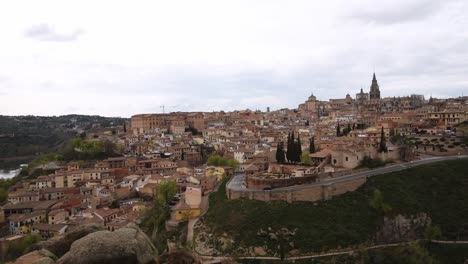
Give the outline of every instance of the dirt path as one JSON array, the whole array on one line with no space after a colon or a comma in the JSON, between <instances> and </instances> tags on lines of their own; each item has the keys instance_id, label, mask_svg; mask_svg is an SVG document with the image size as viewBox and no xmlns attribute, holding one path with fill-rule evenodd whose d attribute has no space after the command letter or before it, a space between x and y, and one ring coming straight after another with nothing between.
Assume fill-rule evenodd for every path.
<instances>
[{"instance_id":1,"label":"dirt path","mask_svg":"<svg viewBox=\"0 0 468 264\"><path fill-rule=\"evenodd\" d=\"M295 260L311 259L316 258L334 256L343 255L347 255L366 250L373 249L393 247L404 245L408 245L408 244L421 241L422 240L413 240L415 241L397 243L385 244L372 246L356 250L346 250L337 252L317 254L301 256L285 258L286 261ZM206 260L201 263L218 263L224 260L231 259L228 257L218 257L206 256L198 255ZM270 257L266 256L262 257L238 257L238 259L253 260L276 260L280 261L282 259L278 257ZM445 244L468 244L468 241L449 241L435 240L431 240L432 243Z\"/></svg>"}]
</instances>

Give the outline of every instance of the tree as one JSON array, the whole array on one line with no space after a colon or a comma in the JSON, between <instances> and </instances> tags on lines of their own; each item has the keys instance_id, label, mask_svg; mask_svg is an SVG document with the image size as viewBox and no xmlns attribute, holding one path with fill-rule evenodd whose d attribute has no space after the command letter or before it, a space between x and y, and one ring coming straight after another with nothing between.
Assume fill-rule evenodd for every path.
<instances>
[{"instance_id":1,"label":"tree","mask_svg":"<svg viewBox=\"0 0 468 264\"><path fill-rule=\"evenodd\" d=\"M341 135L341 130L339 122L338 123L336 129L336 137L340 137Z\"/></svg>"},{"instance_id":2,"label":"tree","mask_svg":"<svg viewBox=\"0 0 468 264\"><path fill-rule=\"evenodd\" d=\"M283 142L279 142L277 146L276 155L276 159L278 163L284 163L285 159L285 156Z\"/></svg>"},{"instance_id":3,"label":"tree","mask_svg":"<svg viewBox=\"0 0 468 264\"><path fill-rule=\"evenodd\" d=\"M344 130L343 134L346 136L350 133L352 129L351 130L351 126L349 122L347 126L348 127Z\"/></svg>"},{"instance_id":4,"label":"tree","mask_svg":"<svg viewBox=\"0 0 468 264\"><path fill-rule=\"evenodd\" d=\"M165 230L165 225L166 221L170 216L170 212L169 208L168 203L177 192L177 186L175 181L165 181L156 186L156 197L154 206L146 212L146 214L142 222L143 225L148 228L148 232L153 242L161 242L157 239L163 237L159 232ZM157 248L162 248L157 243L156 244Z\"/></svg>"},{"instance_id":5,"label":"tree","mask_svg":"<svg viewBox=\"0 0 468 264\"><path fill-rule=\"evenodd\" d=\"M392 209L391 206L385 203L384 204L383 198L384 200L383 194L380 190L376 189L373 194L372 200L370 202L370 206L374 209L380 211L381 211L385 214L389 213L391 210Z\"/></svg>"},{"instance_id":6,"label":"tree","mask_svg":"<svg viewBox=\"0 0 468 264\"><path fill-rule=\"evenodd\" d=\"M291 134L291 143L290 141L291 149L291 158L294 162L295 157L294 159L295 155L295 141L294 130Z\"/></svg>"},{"instance_id":7,"label":"tree","mask_svg":"<svg viewBox=\"0 0 468 264\"><path fill-rule=\"evenodd\" d=\"M309 149L309 153L315 153L316 149L315 148L315 144L314 140L315 142L315 137L313 136L310 140Z\"/></svg>"},{"instance_id":8,"label":"tree","mask_svg":"<svg viewBox=\"0 0 468 264\"><path fill-rule=\"evenodd\" d=\"M166 205L175 194L176 194L177 190L176 182L174 181L164 181L159 184L158 184L156 188L157 202L161 204L162 205Z\"/></svg>"},{"instance_id":9,"label":"tree","mask_svg":"<svg viewBox=\"0 0 468 264\"><path fill-rule=\"evenodd\" d=\"M428 224L425 228L424 233L424 237L427 241L428 240L440 239L442 235L441 232L440 228L437 226L433 226L430 224Z\"/></svg>"},{"instance_id":10,"label":"tree","mask_svg":"<svg viewBox=\"0 0 468 264\"><path fill-rule=\"evenodd\" d=\"M123 130L125 134L127 132L126 123L127 122L124 122L123 126Z\"/></svg>"},{"instance_id":11,"label":"tree","mask_svg":"<svg viewBox=\"0 0 468 264\"><path fill-rule=\"evenodd\" d=\"M9 247L7 251L6 259L15 259L26 253L31 246L42 240L42 238L39 234L35 233L33 233L26 235L23 239L19 239L11 243L10 243Z\"/></svg>"},{"instance_id":12,"label":"tree","mask_svg":"<svg viewBox=\"0 0 468 264\"><path fill-rule=\"evenodd\" d=\"M303 152L300 159L301 163L306 165L310 165L310 153L308 151L304 151L306 152Z\"/></svg>"},{"instance_id":13,"label":"tree","mask_svg":"<svg viewBox=\"0 0 468 264\"><path fill-rule=\"evenodd\" d=\"M2 203L6 201L8 197L8 193L7 192L4 188L0 187L0 203Z\"/></svg>"},{"instance_id":14,"label":"tree","mask_svg":"<svg viewBox=\"0 0 468 264\"><path fill-rule=\"evenodd\" d=\"M384 129L382 126L381 131L381 137L380 141L379 152L386 152L388 151L387 148L385 141L385 138Z\"/></svg>"},{"instance_id":15,"label":"tree","mask_svg":"<svg viewBox=\"0 0 468 264\"><path fill-rule=\"evenodd\" d=\"M218 155L213 155L208 158L208 165L220 167L227 166L231 167L236 168L240 165L238 163L236 160L223 157L222 157Z\"/></svg>"},{"instance_id":16,"label":"tree","mask_svg":"<svg viewBox=\"0 0 468 264\"><path fill-rule=\"evenodd\" d=\"M296 153L297 151L296 157L297 155L297 160L299 163L300 159L300 158L302 154L302 145L300 139L300 135L298 132L297 142Z\"/></svg>"},{"instance_id":17,"label":"tree","mask_svg":"<svg viewBox=\"0 0 468 264\"><path fill-rule=\"evenodd\" d=\"M288 161L289 163L291 160L291 153L292 149L291 144L291 134L289 131L288 136L287 143L286 158Z\"/></svg>"}]
</instances>

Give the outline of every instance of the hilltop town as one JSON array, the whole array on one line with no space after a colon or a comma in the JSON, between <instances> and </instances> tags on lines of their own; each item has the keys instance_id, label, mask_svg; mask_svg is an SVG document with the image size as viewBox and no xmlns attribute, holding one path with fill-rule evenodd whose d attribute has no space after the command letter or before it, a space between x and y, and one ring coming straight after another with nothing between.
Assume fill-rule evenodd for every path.
<instances>
[{"instance_id":1,"label":"hilltop town","mask_svg":"<svg viewBox=\"0 0 468 264\"><path fill-rule=\"evenodd\" d=\"M248 199L268 202L278 200L290 203L297 201L313 202L331 199L344 193L354 191L365 183L370 176L408 168L431 159L440 160L466 155L468 151L468 96L440 99L413 94L396 97L382 97L386 89L380 87L374 73L368 92L361 90L353 96L347 94L342 97L321 101L312 93L298 108L260 111L244 110L229 112L183 112L138 114L113 127L92 126L76 131L77 135L67 153L59 158L36 159L29 167L9 182L7 195L0 208L1 237L0 241L2 256L7 256L8 249L17 241L21 241L33 235L45 240L64 235L85 225L94 224L113 232L132 223L139 225L143 230L161 237L161 229L154 228L162 223L148 224L152 216L164 214L162 226L168 231L175 230L184 223L193 222L209 210L209 196L225 183L227 199Z\"/></svg>"}]
</instances>

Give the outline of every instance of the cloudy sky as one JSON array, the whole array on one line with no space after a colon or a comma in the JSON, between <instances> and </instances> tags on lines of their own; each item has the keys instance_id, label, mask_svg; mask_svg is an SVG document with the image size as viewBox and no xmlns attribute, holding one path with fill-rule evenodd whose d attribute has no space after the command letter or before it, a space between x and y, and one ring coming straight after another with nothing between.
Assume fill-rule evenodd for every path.
<instances>
[{"instance_id":1,"label":"cloudy sky","mask_svg":"<svg viewBox=\"0 0 468 264\"><path fill-rule=\"evenodd\" d=\"M342 98L349 92L353 97L362 87L368 91L374 69L381 88L382 96L401 96L417 93L437 97L459 96L468 92L468 0L447 0L323 1L277 0L149 1L26 1L16 0L0 2L0 114L7 115L31 114L40 115L56 115L73 113L128 117L137 113L161 112L160 105L166 105L166 111L206 111L221 110L296 107L313 92L319 99Z\"/></svg>"}]
</instances>

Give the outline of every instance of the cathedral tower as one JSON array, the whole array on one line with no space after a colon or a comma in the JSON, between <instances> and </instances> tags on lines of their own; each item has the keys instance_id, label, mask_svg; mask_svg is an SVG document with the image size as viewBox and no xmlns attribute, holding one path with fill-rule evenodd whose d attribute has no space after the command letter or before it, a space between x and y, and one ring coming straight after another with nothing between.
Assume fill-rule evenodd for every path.
<instances>
[{"instance_id":1,"label":"cathedral tower","mask_svg":"<svg viewBox=\"0 0 468 264\"><path fill-rule=\"evenodd\" d=\"M372 83L370 87L370 91L369 96L370 99L380 99L380 93L379 86L376 79L375 72L373 75Z\"/></svg>"}]
</instances>

